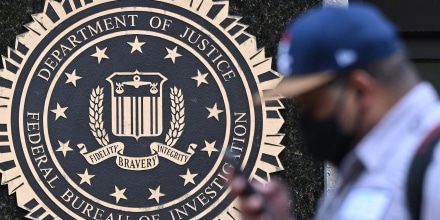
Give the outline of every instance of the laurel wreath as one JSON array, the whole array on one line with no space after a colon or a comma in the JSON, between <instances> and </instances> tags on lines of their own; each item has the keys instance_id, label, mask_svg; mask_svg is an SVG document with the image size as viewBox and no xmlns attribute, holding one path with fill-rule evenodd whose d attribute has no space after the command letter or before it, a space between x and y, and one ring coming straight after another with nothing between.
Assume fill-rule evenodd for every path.
<instances>
[{"instance_id":1,"label":"laurel wreath","mask_svg":"<svg viewBox=\"0 0 440 220\"><path fill-rule=\"evenodd\" d=\"M171 105L171 115L170 128L167 134L166 135L165 141L167 145L171 147L174 146L180 137L182 135L185 124L184 122L185 118L185 112L183 95L181 89L177 89L175 86L174 88L170 88L171 92L170 91Z\"/></svg>"},{"instance_id":2,"label":"laurel wreath","mask_svg":"<svg viewBox=\"0 0 440 220\"><path fill-rule=\"evenodd\" d=\"M104 127L103 116L103 101L104 97L103 88L97 87L98 88L92 90L92 92L90 96L89 117L89 124L92 132L95 138L101 146L105 146L108 145L109 140L108 135Z\"/></svg>"},{"instance_id":3,"label":"laurel wreath","mask_svg":"<svg viewBox=\"0 0 440 220\"><path fill-rule=\"evenodd\" d=\"M108 134L104 128L103 115L103 102L104 96L103 89L99 86L93 90L90 96L89 117L89 123L91 131L98 143L102 146L108 145L109 141ZM185 118L185 112L183 96L181 89L177 89L177 87L171 88L170 96L171 100L171 114L170 129L169 129L165 139L166 144L171 147L174 146L182 134L185 124L184 122Z\"/></svg>"}]
</instances>

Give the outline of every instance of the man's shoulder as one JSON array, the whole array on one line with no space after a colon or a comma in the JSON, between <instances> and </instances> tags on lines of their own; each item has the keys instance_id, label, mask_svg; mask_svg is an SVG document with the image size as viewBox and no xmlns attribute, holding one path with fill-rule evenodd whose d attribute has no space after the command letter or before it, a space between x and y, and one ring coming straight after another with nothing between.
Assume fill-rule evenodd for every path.
<instances>
[{"instance_id":1,"label":"man's shoulder","mask_svg":"<svg viewBox=\"0 0 440 220\"><path fill-rule=\"evenodd\" d=\"M432 220L437 219L440 215L440 188L439 190L440 182L440 142L438 138L435 144L431 147L434 147L431 153L430 161L426 161L427 165L421 178L422 182L420 191L421 195L421 211L422 219ZM419 181L413 179L409 174L408 181ZM436 127L439 128L440 124ZM440 135L440 131L439 133L436 135Z\"/></svg>"}]
</instances>

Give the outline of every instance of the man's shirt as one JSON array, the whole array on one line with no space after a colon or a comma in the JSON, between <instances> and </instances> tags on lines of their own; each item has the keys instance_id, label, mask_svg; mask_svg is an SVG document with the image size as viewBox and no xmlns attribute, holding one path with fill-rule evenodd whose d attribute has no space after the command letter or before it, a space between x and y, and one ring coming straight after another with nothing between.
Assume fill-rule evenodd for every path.
<instances>
[{"instance_id":1,"label":"man's shirt","mask_svg":"<svg viewBox=\"0 0 440 220\"><path fill-rule=\"evenodd\" d=\"M346 220L350 219L371 220L390 219L403 220L410 219L410 215L407 209L406 186L409 168L416 151L426 136L432 129L440 124L440 103L433 87L427 83L419 83L393 106L387 113L360 142L350 154L345 157L340 167L338 187L330 193L318 210L316 220ZM432 162L428 168L423 191L422 218L428 220L440 219L440 147L438 145Z\"/></svg>"}]
</instances>

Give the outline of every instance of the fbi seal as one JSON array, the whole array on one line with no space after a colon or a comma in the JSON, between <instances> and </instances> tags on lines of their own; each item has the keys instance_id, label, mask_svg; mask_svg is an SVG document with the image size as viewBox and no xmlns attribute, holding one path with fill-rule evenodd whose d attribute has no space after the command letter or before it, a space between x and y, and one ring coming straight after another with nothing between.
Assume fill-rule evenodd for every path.
<instances>
[{"instance_id":1,"label":"fbi seal","mask_svg":"<svg viewBox=\"0 0 440 220\"><path fill-rule=\"evenodd\" d=\"M279 143L284 136L278 132L283 123L278 109L284 108L278 99L268 100L257 106L253 98L274 87L280 80L279 74L271 70L271 59L265 57L263 49L257 49L255 38L244 31L246 26L238 22L239 18L228 14L228 1L198 0L113 1L109 0L67 0L59 2L47 0L43 13L33 15L34 22L26 25L29 31L17 37L16 45L3 60L4 68L0 72L2 83L0 87L0 161L3 184L7 184L10 193L16 193L19 206L29 211L28 219L104 219L108 220L199 219L240 219L236 199L228 196L228 174L231 170L231 161L224 158L226 153L232 155L236 164L252 180L264 183L270 181L270 174L283 169L277 155L285 148Z\"/></svg>"}]
</instances>

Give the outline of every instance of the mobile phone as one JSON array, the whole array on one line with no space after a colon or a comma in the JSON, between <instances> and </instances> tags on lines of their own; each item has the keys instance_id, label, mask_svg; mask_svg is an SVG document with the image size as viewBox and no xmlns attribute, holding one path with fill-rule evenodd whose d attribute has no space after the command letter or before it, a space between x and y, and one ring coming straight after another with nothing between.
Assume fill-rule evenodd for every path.
<instances>
[{"instance_id":1,"label":"mobile phone","mask_svg":"<svg viewBox=\"0 0 440 220\"><path fill-rule=\"evenodd\" d=\"M248 177L245 176L242 172L242 171L236 162L233 156L228 152L227 152L224 157L225 162L229 163L233 170L233 177L239 176L243 177L246 181L246 185L245 188L239 196L243 196L248 197L250 196L258 193L251 184L248 180ZM268 207L265 201L262 207L258 210L256 214L269 213L273 216L268 210Z\"/></svg>"},{"instance_id":2,"label":"mobile phone","mask_svg":"<svg viewBox=\"0 0 440 220\"><path fill-rule=\"evenodd\" d=\"M234 158L231 153L227 152L224 157L225 162L226 162L230 165L233 170L233 177L239 176L243 177L246 181L246 185L244 190L243 191L240 195L243 196L249 196L255 193L256 193L256 191L253 186L252 186L248 180L248 179L242 172L242 171L236 162Z\"/></svg>"}]
</instances>

